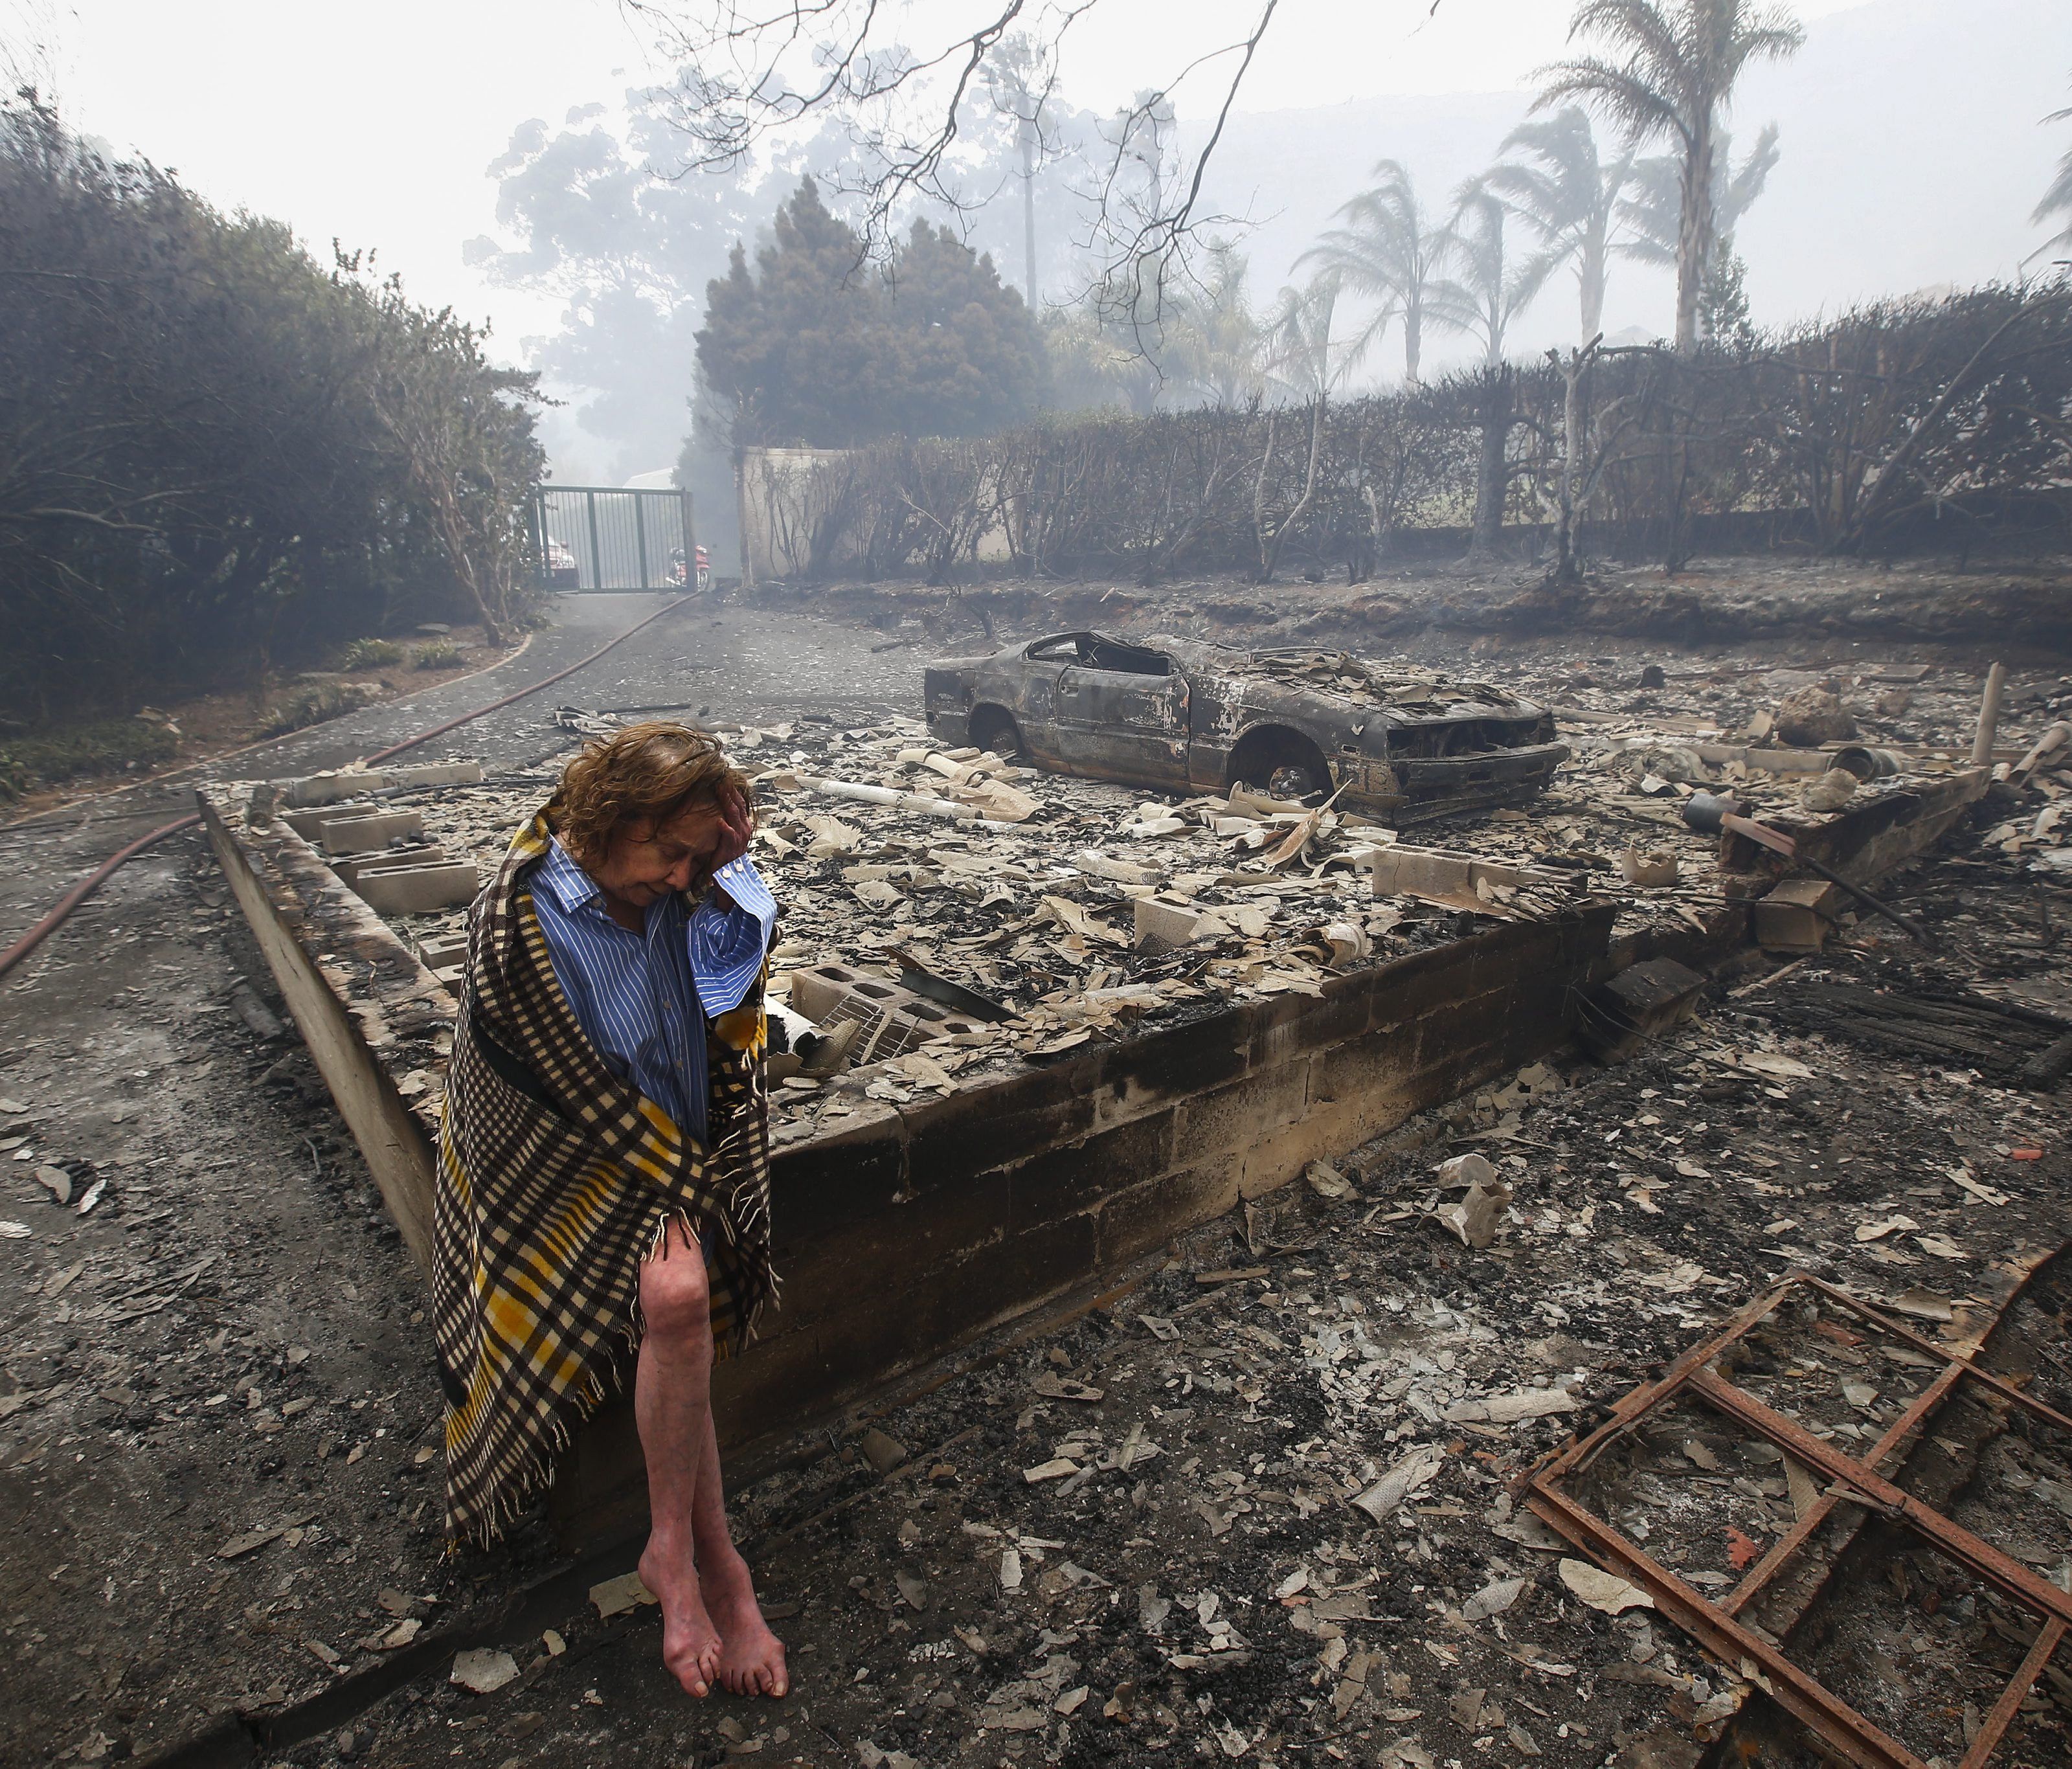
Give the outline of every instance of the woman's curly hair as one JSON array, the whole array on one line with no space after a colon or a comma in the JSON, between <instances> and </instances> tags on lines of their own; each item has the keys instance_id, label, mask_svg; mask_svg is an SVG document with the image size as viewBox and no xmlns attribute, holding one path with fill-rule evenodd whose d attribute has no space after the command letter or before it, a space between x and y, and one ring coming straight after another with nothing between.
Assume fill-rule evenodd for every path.
<instances>
[{"instance_id":1,"label":"woman's curly hair","mask_svg":"<svg viewBox=\"0 0 2072 1769\"><path fill-rule=\"evenodd\" d=\"M594 863L607 854L614 833L627 824L645 823L652 830L702 800L716 800L730 788L753 812L753 788L713 737L680 724L654 720L631 726L609 737L594 739L565 767L549 815L555 832L579 862Z\"/></svg>"}]
</instances>

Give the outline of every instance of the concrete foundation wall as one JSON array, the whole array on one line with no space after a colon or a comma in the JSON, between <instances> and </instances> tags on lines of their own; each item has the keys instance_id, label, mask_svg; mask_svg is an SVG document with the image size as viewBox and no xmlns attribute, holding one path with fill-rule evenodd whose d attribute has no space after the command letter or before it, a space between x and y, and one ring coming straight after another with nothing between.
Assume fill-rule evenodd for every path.
<instances>
[{"instance_id":1,"label":"concrete foundation wall","mask_svg":"<svg viewBox=\"0 0 2072 1769\"><path fill-rule=\"evenodd\" d=\"M432 1158L436 1130L397 1091L397 1074L434 1055L453 1016L452 998L373 911L337 878L306 841L281 821L257 830L238 827L239 808L226 796L198 794L211 846L310 1051L421 1273L429 1272L433 1241ZM398 1062L411 1049L419 1060Z\"/></svg>"},{"instance_id":2,"label":"concrete foundation wall","mask_svg":"<svg viewBox=\"0 0 2072 1769\"><path fill-rule=\"evenodd\" d=\"M782 1294L754 1347L716 1372L722 1445L737 1457L838 1410L1001 1323L1116 1273L1150 1251L1424 1109L1551 1051L1567 1039L1577 994L1638 960L1663 955L1712 969L1749 944L1749 903L1729 900L1708 908L1696 925L1614 938L1614 904L1589 903L1549 922L1494 921L1451 943L1326 981L1320 996L1293 994L1223 1010L902 1108L870 1102L832 1129L772 1152L773 1216ZM424 1063L426 1043L450 1019L451 998L402 943L284 824L245 828L238 789L203 796L211 841L313 1054L420 1264L429 1245L436 1117L397 1095L393 1074ZM1983 772L1936 782L1897 806L1875 802L1822 825L1817 851L1866 881L1931 844L1984 789ZM554 1494L565 1532L577 1540L639 1516L645 1487L629 1403L603 1411L570 1449Z\"/></svg>"},{"instance_id":3,"label":"concrete foundation wall","mask_svg":"<svg viewBox=\"0 0 2072 1769\"><path fill-rule=\"evenodd\" d=\"M1297 1178L1310 1162L1337 1158L1415 1113L1552 1051L1567 1038L1574 993L1602 962L1614 911L1606 903L1546 924L1493 923L1470 938L1326 981L1321 998L1293 994L1219 1012L1189 1024L1076 1054L1049 1068L906 1109L878 1108L865 1124L775 1154L772 1202L783 1295L755 1345L715 1375L722 1441L738 1450L787 1432L1047 1300L1092 1286L1183 1232ZM579 1443L555 1497L569 1524L618 1516L636 1505L642 1467L628 1405L603 1413Z\"/></svg>"}]
</instances>

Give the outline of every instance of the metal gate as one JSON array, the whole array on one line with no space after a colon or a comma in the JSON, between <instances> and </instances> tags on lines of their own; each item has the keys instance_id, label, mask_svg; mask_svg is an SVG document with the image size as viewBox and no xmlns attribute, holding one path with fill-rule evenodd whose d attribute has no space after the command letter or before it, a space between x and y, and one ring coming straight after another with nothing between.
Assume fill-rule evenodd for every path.
<instances>
[{"instance_id":1,"label":"metal gate","mask_svg":"<svg viewBox=\"0 0 2072 1769\"><path fill-rule=\"evenodd\" d=\"M565 591L672 590L684 586L691 574L687 565L693 543L689 493L674 490L549 486L535 492L530 501L529 520L541 587Z\"/></svg>"}]
</instances>

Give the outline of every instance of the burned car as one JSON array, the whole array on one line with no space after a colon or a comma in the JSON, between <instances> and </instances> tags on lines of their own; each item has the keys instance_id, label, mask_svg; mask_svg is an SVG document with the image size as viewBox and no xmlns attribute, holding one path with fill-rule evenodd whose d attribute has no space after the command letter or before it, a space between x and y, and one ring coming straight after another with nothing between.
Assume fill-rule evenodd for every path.
<instances>
[{"instance_id":1,"label":"burned car","mask_svg":"<svg viewBox=\"0 0 2072 1769\"><path fill-rule=\"evenodd\" d=\"M1223 793L1240 784L1288 800L1336 792L1341 805L1400 823L1507 801L1544 788L1567 755L1548 710L1488 685L1386 668L1346 653L1307 648L1240 651L1159 636L1141 642L1083 630L1017 644L985 656L937 660L925 669L925 711L932 734L946 746L972 745L1057 771L1169 792Z\"/></svg>"}]
</instances>

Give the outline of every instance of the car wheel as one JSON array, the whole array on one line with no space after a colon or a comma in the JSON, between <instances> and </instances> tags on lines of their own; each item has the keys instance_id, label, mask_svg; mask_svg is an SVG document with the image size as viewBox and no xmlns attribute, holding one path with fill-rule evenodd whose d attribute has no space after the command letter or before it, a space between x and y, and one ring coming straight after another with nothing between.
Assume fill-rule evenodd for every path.
<instances>
[{"instance_id":1,"label":"car wheel","mask_svg":"<svg viewBox=\"0 0 2072 1769\"><path fill-rule=\"evenodd\" d=\"M1290 730L1270 728L1251 733L1240 743L1233 757L1231 775L1235 783L1260 783L1266 796L1285 801L1300 801L1330 791L1329 771L1322 755L1313 741Z\"/></svg>"},{"instance_id":2,"label":"car wheel","mask_svg":"<svg viewBox=\"0 0 2072 1769\"><path fill-rule=\"evenodd\" d=\"M1277 767L1269 776L1268 789L1270 796L1286 800L1300 800L1323 790L1322 784L1316 779L1311 768L1303 764L1290 764Z\"/></svg>"},{"instance_id":3,"label":"car wheel","mask_svg":"<svg viewBox=\"0 0 2072 1769\"><path fill-rule=\"evenodd\" d=\"M972 714L968 727L968 741L974 747L1011 761L1022 761L1024 753L1021 732L1012 717L996 708L982 708Z\"/></svg>"}]
</instances>

